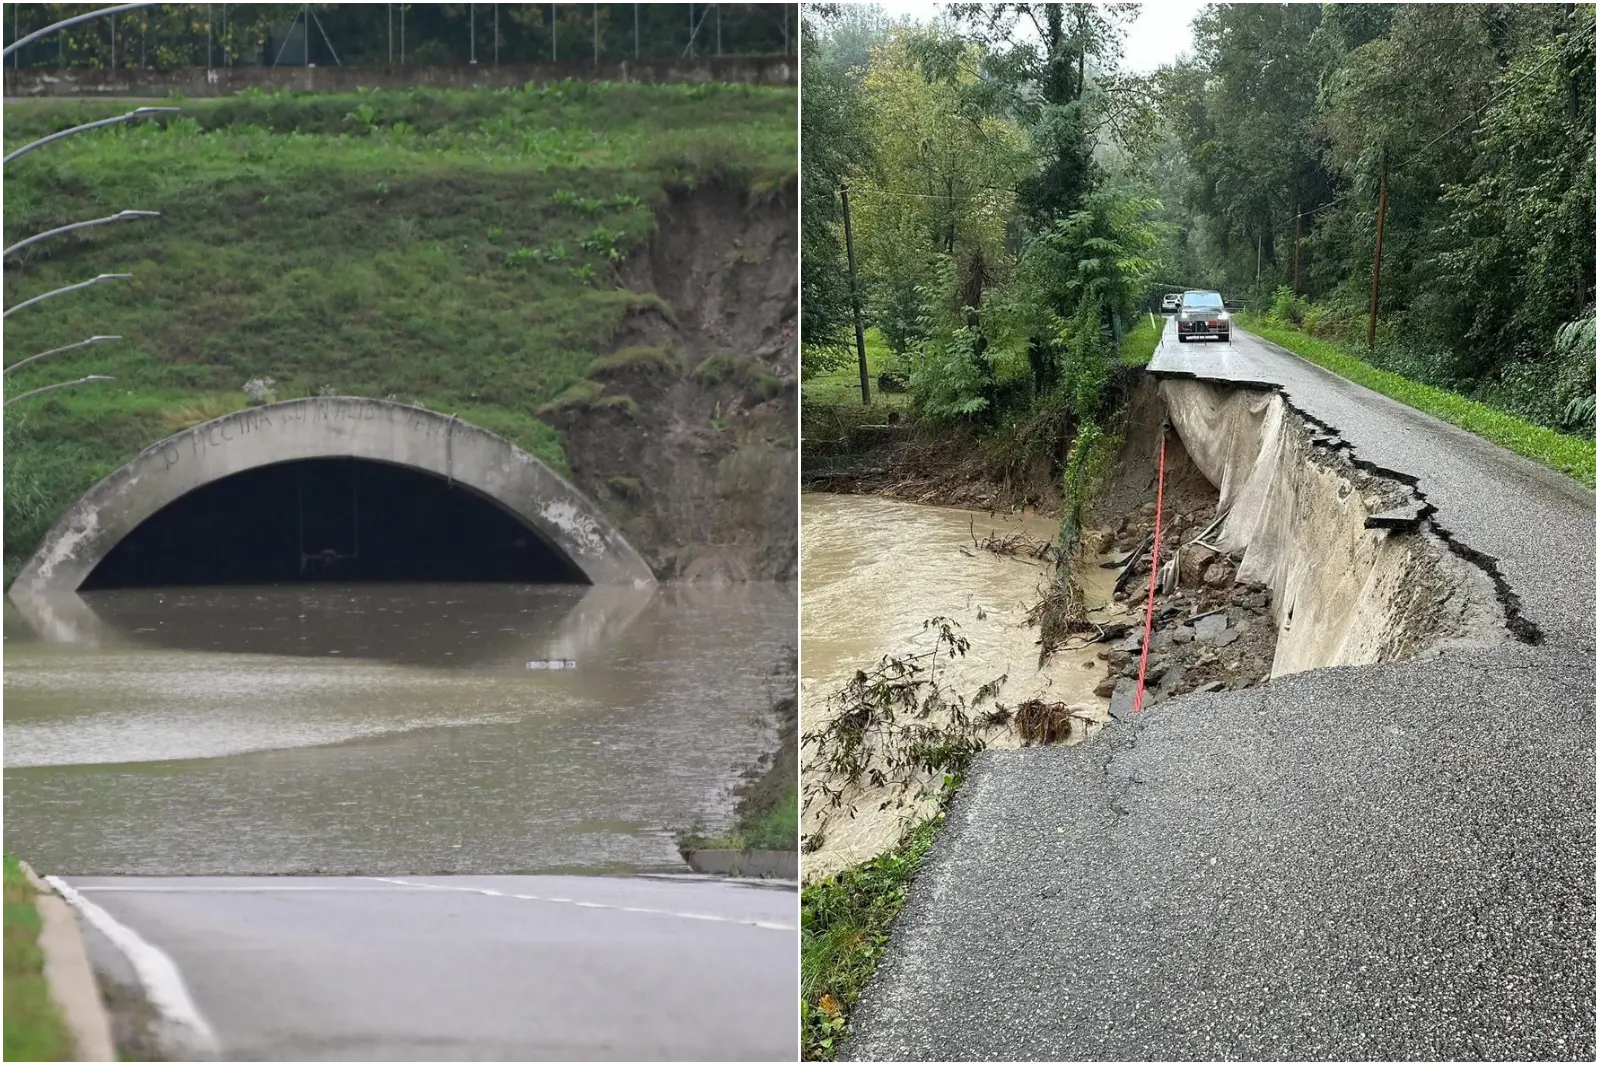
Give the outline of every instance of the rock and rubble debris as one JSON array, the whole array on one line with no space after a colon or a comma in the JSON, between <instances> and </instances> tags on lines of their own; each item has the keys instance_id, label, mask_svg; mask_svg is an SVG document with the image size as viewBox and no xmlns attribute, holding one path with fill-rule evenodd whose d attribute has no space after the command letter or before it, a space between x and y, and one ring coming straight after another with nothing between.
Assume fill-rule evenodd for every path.
<instances>
[{"instance_id":1,"label":"rock and rubble debris","mask_svg":"<svg viewBox=\"0 0 1600 1066\"><path fill-rule=\"evenodd\" d=\"M1169 593L1156 592L1146 676L1145 708L1188 692L1249 688L1269 678L1275 653L1277 630L1268 587L1237 580L1238 558L1205 542L1202 536L1217 518L1216 501L1184 500L1162 517L1161 566L1177 555L1177 587ZM1121 632L1108 632L1097 657L1107 664L1107 675L1096 688L1097 695L1109 696L1112 717L1121 718L1132 712L1144 640L1144 608L1148 595L1155 505L1148 502L1124 517L1114 529L1097 531L1094 543L1106 557L1103 566L1129 569L1129 577L1113 598L1136 610L1136 621Z\"/></svg>"}]
</instances>

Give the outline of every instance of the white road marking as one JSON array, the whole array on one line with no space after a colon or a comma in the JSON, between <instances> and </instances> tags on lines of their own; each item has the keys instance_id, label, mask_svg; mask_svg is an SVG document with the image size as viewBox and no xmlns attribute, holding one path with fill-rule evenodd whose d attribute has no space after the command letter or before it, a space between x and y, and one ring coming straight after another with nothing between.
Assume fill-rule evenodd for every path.
<instances>
[{"instance_id":1,"label":"white road marking","mask_svg":"<svg viewBox=\"0 0 1600 1066\"><path fill-rule=\"evenodd\" d=\"M43 879L126 956L137 974L151 1003L161 1015L166 1027L168 1041L193 1058L207 1060L216 1058L219 1045L213 1030L194 1002L174 961L164 952L141 937L57 876L48 876Z\"/></svg>"},{"instance_id":2,"label":"white road marking","mask_svg":"<svg viewBox=\"0 0 1600 1066\"><path fill-rule=\"evenodd\" d=\"M402 889L371 886L151 886L93 885L77 887L79 892L143 893L268 893L291 892L326 892L399 893Z\"/></svg>"},{"instance_id":3,"label":"white road marking","mask_svg":"<svg viewBox=\"0 0 1600 1066\"><path fill-rule=\"evenodd\" d=\"M737 918L715 915L584 901L563 897L504 892L493 889L419 883L389 878L373 877L372 880L414 888L456 891L488 896L577 906L587 908L656 915L692 920L744 925L770 930L790 932L797 930L797 926L764 920Z\"/></svg>"}]
</instances>

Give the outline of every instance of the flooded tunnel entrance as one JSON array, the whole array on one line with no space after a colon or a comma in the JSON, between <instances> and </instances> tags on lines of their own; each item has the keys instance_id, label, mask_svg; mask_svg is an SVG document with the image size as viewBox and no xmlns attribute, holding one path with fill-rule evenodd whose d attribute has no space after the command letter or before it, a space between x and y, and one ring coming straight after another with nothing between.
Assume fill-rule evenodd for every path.
<instances>
[{"instance_id":1,"label":"flooded tunnel entrance","mask_svg":"<svg viewBox=\"0 0 1600 1066\"><path fill-rule=\"evenodd\" d=\"M156 512L117 543L80 586L84 591L120 588L320 582L467 582L588 583L584 573L559 550L523 522L470 488L424 471L389 463L353 458L317 458L266 465L201 485Z\"/></svg>"},{"instance_id":2,"label":"flooded tunnel entrance","mask_svg":"<svg viewBox=\"0 0 1600 1066\"><path fill-rule=\"evenodd\" d=\"M318 582L570 582L647 587L656 583L651 569L605 512L543 461L495 434L456 418L406 404L353 397L316 397L245 409L156 442L84 493L54 524L8 590L12 599L137 586Z\"/></svg>"}]
</instances>

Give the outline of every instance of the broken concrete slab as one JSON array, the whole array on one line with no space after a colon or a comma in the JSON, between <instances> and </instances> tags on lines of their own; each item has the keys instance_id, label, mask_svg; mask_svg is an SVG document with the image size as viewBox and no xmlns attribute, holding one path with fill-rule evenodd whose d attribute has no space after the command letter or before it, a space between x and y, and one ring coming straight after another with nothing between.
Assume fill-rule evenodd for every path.
<instances>
[{"instance_id":1,"label":"broken concrete slab","mask_svg":"<svg viewBox=\"0 0 1600 1066\"><path fill-rule=\"evenodd\" d=\"M1419 500L1412 503L1370 515L1364 521L1364 528L1371 529L1414 530L1437 509L1432 505Z\"/></svg>"}]
</instances>

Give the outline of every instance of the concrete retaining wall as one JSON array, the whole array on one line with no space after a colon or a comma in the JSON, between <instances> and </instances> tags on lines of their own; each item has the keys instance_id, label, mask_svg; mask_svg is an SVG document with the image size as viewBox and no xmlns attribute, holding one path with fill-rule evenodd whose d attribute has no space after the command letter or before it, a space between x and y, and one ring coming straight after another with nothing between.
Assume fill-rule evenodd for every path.
<instances>
[{"instance_id":1,"label":"concrete retaining wall","mask_svg":"<svg viewBox=\"0 0 1600 1066\"><path fill-rule=\"evenodd\" d=\"M173 69L4 69L5 97L166 97L174 92L192 98L223 96L249 89L317 93L352 92L358 88L402 89L420 85L446 88L503 87L553 83L567 80L636 83L690 83L721 82L763 85L796 85L798 62L793 57L761 56L687 59L632 60L595 63L583 60L521 64L461 66L338 66L177 68Z\"/></svg>"},{"instance_id":2,"label":"concrete retaining wall","mask_svg":"<svg viewBox=\"0 0 1600 1066\"><path fill-rule=\"evenodd\" d=\"M426 409L386 401L347 397L317 397L250 408L195 427L153 445L92 488L57 521L12 586L13 595L45 596L75 591L122 538L162 508L197 487L247 470L293 460L334 457L363 459L400 465L444 477L501 505L582 571L593 584L653 585L654 576L646 563L596 505L538 459L485 430Z\"/></svg>"}]
</instances>

